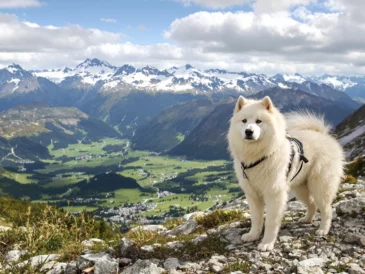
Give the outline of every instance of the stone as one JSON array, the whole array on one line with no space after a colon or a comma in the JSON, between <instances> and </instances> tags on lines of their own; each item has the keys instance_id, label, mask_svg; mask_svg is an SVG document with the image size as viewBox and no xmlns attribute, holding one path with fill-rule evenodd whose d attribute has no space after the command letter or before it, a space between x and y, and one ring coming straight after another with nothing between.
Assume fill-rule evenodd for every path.
<instances>
[{"instance_id":1,"label":"stone","mask_svg":"<svg viewBox=\"0 0 365 274\"><path fill-rule=\"evenodd\" d=\"M360 234L358 234L350 233L346 235L344 239L344 242L350 244L356 244L360 246L365 247L365 236Z\"/></svg>"},{"instance_id":2,"label":"stone","mask_svg":"<svg viewBox=\"0 0 365 274\"><path fill-rule=\"evenodd\" d=\"M47 274L77 274L77 270L76 265L69 264L65 263L56 262L50 262L51 263L47 263L50 267L52 263L52 265L51 270L48 271ZM45 264L45 266L43 266L41 270L43 271L43 269L48 269Z\"/></svg>"},{"instance_id":3,"label":"stone","mask_svg":"<svg viewBox=\"0 0 365 274\"><path fill-rule=\"evenodd\" d=\"M204 240L208 237L207 234L203 234L201 235L200 235L191 241L194 243L195 244L196 244Z\"/></svg>"},{"instance_id":4,"label":"stone","mask_svg":"<svg viewBox=\"0 0 365 274\"><path fill-rule=\"evenodd\" d=\"M365 270L358 265L359 264L352 263L348 265L350 267L348 271L349 274L365 274Z\"/></svg>"},{"instance_id":5,"label":"stone","mask_svg":"<svg viewBox=\"0 0 365 274\"><path fill-rule=\"evenodd\" d=\"M121 241L120 249L121 253L121 256L126 256L127 250L134 244L133 240L132 240L128 238L122 238Z\"/></svg>"},{"instance_id":6,"label":"stone","mask_svg":"<svg viewBox=\"0 0 365 274\"><path fill-rule=\"evenodd\" d=\"M11 230L12 228L4 226L0 226L0 233L3 232Z\"/></svg>"},{"instance_id":7,"label":"stone","mask_svg":"<svg viewBox=\"0 0 365 274\"><path fill-rule=\"evenodd\" d=\"M181 235L179 234L187 235L191 233L195 230L198 225L194 218L190 219L186 222L176 227L172 230L171 230L169 234L174 235Z\"/></svg>"},{"instance_id":8,"label":"stone","mask_svg":"<svg viewBox=\"0 0 365 274\"><path fill-rule=\"evenodd\" d=\"M96 238L90 238L92 239L82 241L82 243L81 243L84 247L89 248L93 247L95 244L100 243L100 244L105 243L103 240Z\"/></svg>"},{"instance_id":9,"label":"stone","mask_svg":"<svg viewBox=\"0 0 365 274\"><path fill-rule=\"evenodd\" d=\"M164 272L166 271L164 269L157 266L158 265L154 263L149 260L138 260L133 266L127 269L122 273L125 274L160 274Z\"/></svg>"},{"instance_id":10,"label":"stone","mask_svg":"<svg viewBox=\"0 0 365 274\"><path fill-rule=\"evenodd\" d=\"M309 259L303 260L299 262L298 263L297 268L298 274L318 274L323 273L321 267L323 267L325 263L325 260L321 258L311 258Z\"/></svg>"},{"instance_id":11,"label":"stone","mask_svg":"<svg viewBox=\"0 0 365 274\"><path fill-rule=\"evenodd\" d=\"M145 225L143 226L138 226L131 229L132 232L138 231L140 230L150 232L162 232L167 230L167 228L162 225Z\"/></svg>"},{"instance_id":12,"label":"stone","mask_svg":"<svg viewBox=\"0 0 365 274\"><path fill-rule=\"evenodd\" d=\"M174 242L169 242L167 243L168 247L173 248L171 249L175 249L180 248L184 245L180 243L182 242L176 241L172 241Z\"/></svg>"},{"instance_id":13,"label":"stone","mask_svg":"<svg viewBox=\"0 0 365 274\"><path fill-rule=\"evenodd\" d=\"M59 257L59 255L57 254L51 254L47 255L41 255L35 256L26 261L23 262L17 265L20 267L30 264L32 267L36 267L47 263L53 261L57 260Z\"/></svg>"},{"instance_id":14,"label":"stone","mask_svg":"<svg viewBox=\"0 0 365 274\"><path fill-rule=\"evenodd\" d=\"M154 247L150 245L146 245L146 246L141 247L141 250L148 252L152 252L154 249Z\"/></svg>"},{"instance_id":15,"label":"stone","mask_svg":"<svg viewBox=\"0 0 365 274\"><path fill-rule=\"evenodd\" d=\"M229 243L233 244L238 245L243 243L241 239L242 235L241 236L243 229L234 228L234 229L227 230L222 233L222 235Z\"/></svg>"},{"instance_id":16,"label":"stone","mask_svg":"<svg viewBox=\"0 0 365 274\"><path fill-rule=\"evenodd\" d=\"M195 219L193 218L201 217L207 214L208 213L202 212L195 212L187 214L186 214L182 217L186 220Z\"/></svg>"},{"instance_id":17,"label":"stone","mask_svg":"<svg viewBox=\"0 0 365 274\"><path fill-rule=\"evenodd\" d=\"M287 206L287 211L305 211L306 209L306 208L303 204L302 202L298 201L291 201L293 202L289 202Z\"/></svg>"},{"instance_id":18,"label":"stone","mask_svg":"<svg viewBox=\"0 0 365 274\"><path fill-rule=\"evenodd\" d=\"M169 270L174 269L176 269L180 267L180 264L178 259L176 258L168 258L168 260L167 258L163 264L165 269Z\"/></svg>"},{"instance_id":19,"label":"stone","mask_svg":"<svg viewBox=\"0 0 365 274\"><path fill-rule=\"evenodd\" d=\"M119 264L122 266L127 266L131 264L132 262L132 260L128 258L119 258Z\"/></svg>"},{"instance_id":20,"label":"stone","mask_svg":"<svg viewBox=\"0 0 365 274\"><path fill-rule=\"evenodd\" d=\"M119 265L115 259L111 258L109 254L102 252L103 253L91 254L81 255L78 260L77 265L77 267L81 270L83 270L92 266L94 266L94 274L113 274L118 272Z\"/></svg>"},{"instance_id":21,"label":"stone","mask_svg":"<svg viewBox=\"0 0 365 274\"><path fill-rule=\"evenodd\" d=\"M17 262L23 254L24 255L28 253L28 251L24 250L25 251L21 250L12 250L10 251L6 254L6 257L5 257L8 262Z\"/></svg>"},{"instance_id":22,"label":"stone","mask_svg":"<svg viewBox=\"0 0 365 274\"><path fill-rule=\"evenodd\" d=\"M341 201L333 206L337 207L336 208L336 212L339 213L345 213L349 214L356 213L360 213L362 212L364 207L365 207L365 197L359 197L351 199Z\"/></svg>"}]
</instances>

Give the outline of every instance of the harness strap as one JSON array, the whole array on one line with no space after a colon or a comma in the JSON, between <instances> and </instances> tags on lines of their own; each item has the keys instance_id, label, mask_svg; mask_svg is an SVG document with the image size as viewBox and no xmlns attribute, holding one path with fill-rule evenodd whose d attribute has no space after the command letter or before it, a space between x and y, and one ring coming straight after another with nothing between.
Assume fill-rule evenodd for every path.
<instances>
[{"instance_id":1,"label":"harness strap","mask_svg":"<svg viewBox=\"0 0 365 274\"><path fill-rule=\"evenodd\" d=\"M288 137L286 138L290 141L291 147L291 151L289 164L287 172L287 178L292 168L292 164L295 156L294 144L296 145L300 154L299 155L299 161L301 162L300 166L298 170L294 176L290 181L290 182L294 180L298 175L302 169L303 165L303 163L307 163L310 161L304 156L304 152L303 145L298 139L292 137ZM255 167L268 158L268 156L263 157L257 161L247 166L242 162L241 163L241 167L244 179L248 179L248 175L246 174L245 170Z\"/></svg>"}]
</instances>

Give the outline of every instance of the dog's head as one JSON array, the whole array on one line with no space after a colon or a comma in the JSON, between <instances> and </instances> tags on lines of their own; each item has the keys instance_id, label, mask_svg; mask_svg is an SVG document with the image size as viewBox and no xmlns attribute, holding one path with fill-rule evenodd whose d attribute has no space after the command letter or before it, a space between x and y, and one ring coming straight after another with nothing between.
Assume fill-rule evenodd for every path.
<instances>
[{"instance_id":1,"label":"dog's head","mask_svg":"<svg viewBox=\"0 0 365 274\"><path fill-rule=\"evenodd\" d=\"M269 96L267 96L261 100L255 100L247 99L241 96L240 96L237 101L232 119L231 120L231 130L235 132L236 138L240 136L244 142L257 142L263 139L272 137L272 136L276 135L278 128L276 127L281 127L278 123L278 115L281 116L279 112L276 109Z\"/></svg>"}]
</instances>

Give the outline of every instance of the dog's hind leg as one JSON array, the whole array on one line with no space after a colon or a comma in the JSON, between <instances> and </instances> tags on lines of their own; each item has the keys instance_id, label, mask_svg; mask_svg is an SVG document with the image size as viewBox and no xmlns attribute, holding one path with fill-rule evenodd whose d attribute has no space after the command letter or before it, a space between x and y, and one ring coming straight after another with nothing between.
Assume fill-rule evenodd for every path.
<instances>
[{"instance_id":1,"label":"dog's hind leg","mask_svg":"<svg viewBox=\"0 0 365 274\"><path fill-rule=\"evenodd\" d=\"M264 203L263 198L257 195L252 193L253 194L246 195L248 203L250 209L251 219L251 228L249 232L245 234L242 235L242 241L248 242L257 240L260 236L262 231L263 224L264 210Z\"/></svg>"},{"instance_id":2,"label":"dog's hind leg","mask_svg":"<svg viewBox=\"0 0 365 274\"><path fill-rule=\"evenodd\" d=\"M308 185L310 193L313 197L315 203L319 209L321 216L321 221L319 229L316 231L316 235L322 236L327 235L329 231L331 226L332 216L332 203L334 199L340 182L340 178L326 174L328 176L323 176L323 173L322 176L316 176L314 175L309 177Z\"/></svg>"},{"instance_id":3,"label":"dog's hind leg","mask_svg":"<svg viewBox=\"0 0 365 274\"><path fill-rule=\"evenodd\" d=\"M299 222L312 222L313 219L317 210L317 207L312 196L309 191L308 187L306 183L303 184L298 186L292 189L293 192L296 197L304 203L307 207L307 209L306 216L299 219Z\"/></svg>"}]
</instances>

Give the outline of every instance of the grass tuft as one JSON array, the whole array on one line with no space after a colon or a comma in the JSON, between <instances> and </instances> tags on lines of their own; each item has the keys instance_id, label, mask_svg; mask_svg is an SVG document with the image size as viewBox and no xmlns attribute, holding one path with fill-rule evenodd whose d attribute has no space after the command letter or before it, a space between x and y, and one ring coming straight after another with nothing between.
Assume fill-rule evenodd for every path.
<instances>
[{"instance_id":1,"label":"grass tuft","mask_svg":"<svg viewBox=\"0 0 365 274\"><path fill-rule=\"evenodd\" d=\"M247 219L242 215L242 211L236 210L228 210L230 211L222 210L217 210L204 216L198 217L195 219L199 225L203 226L206 229L210 229L224 224L233 222L238 221L244 221Z\"/></svg>"}]
</instances>

